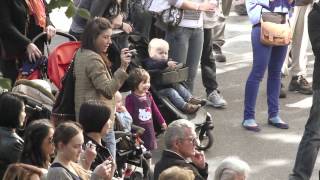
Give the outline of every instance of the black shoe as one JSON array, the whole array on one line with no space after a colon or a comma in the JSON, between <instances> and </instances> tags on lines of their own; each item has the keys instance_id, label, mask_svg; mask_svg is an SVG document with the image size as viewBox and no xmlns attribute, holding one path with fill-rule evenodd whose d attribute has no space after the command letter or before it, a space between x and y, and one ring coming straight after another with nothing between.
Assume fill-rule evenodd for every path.
<instances>
[{"instance_id":1,"label":"black shoe","mask_svg":"<svg viewBox=\"0 0 320 180\"><path fill-rule=\"evenodd\" d=\"M222 53L221 48L219 45L213 44L213 55L214 59L218 62L226 62L226 56Z\"/></svg>"},{"instance_id":2,"label":"black shoe","mask_svg":"<svg viewBox=\"0 0 320 180\"><path fill-rule=\"evenodd\" d=\"M312 88L308 82L304 77L300 75L301 76L293 76L290 82L288 90L291 91L297 91L302 94L311 95L313 94Z\"/></svg>"},{"instance_id":3,"label":"black shoe","mask_svg":"<svg viewBox=\"0 0 320 180\"><path fill-rule=\"evenodd\" d=\"M279 98L286 98L286 94L283 83L281 83L280 94L279 93Z\"/></svg>"}]
</instances>

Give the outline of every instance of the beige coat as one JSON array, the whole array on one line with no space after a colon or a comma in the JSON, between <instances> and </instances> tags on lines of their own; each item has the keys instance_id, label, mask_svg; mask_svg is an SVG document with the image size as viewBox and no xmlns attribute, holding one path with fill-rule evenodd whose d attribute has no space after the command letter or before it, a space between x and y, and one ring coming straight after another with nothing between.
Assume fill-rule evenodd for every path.
<instances>
[{"instance_id":1,"label":"beige coat","mask_svg":"<svg viewBox=\"0 0 320 180\"><path fill-rule=\"evenodd\" d=\"M75 78L75 110L77 122L79 119L79 112L81 104L88 100L94 99L104 101L111 111L112 116L110 117L112 121L114 120L115 108L115 102L114 95L116 91L118 91L128 77L128 74L120 68L114 73L113 78L110 74L107 69L106 63L103 60L101 56L93 51L85 49L80 49L76 55L74 68Z\"/></svg>"}]
</instances>

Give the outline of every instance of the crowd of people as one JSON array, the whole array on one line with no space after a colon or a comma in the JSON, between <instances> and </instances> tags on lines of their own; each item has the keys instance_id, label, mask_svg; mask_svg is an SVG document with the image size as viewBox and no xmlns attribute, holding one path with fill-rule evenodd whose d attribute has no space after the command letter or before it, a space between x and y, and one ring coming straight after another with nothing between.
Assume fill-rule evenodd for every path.
<instances>
[{"instance_id":1,"label":"crowd of people","mask_svg":"<svg viewBox=\"0 0 320 180\"><path fill-rule=\"evenodd\" d=\"M188 76L185 83L177 83L155 86L160 94L169 99L174 106L182 112L188 114L194 114L205 104L218 108L227 108L227 103L218 89L216 75L216 62L223 62L227 60L221 49L224 39L225 20L230 11L232 0L210 1L167 0L168 6L180 9L184 14L177 25L163 25L160 18L147 10L139 0L116 0L100 1L83 0L74 2L77 7L88 10L92 18L88 20L76 13L69 31L82 43L74 57L74 71L75 81L74 101L75 121L60 122L55 128L48 119L41 119L26 123L26 101L10 91L0 94L0 177L6 180L17 179L46 179L50 180L63 179L77 180L96 179L112 179L116 170L116 142L114 128L115 121L120 122L125 132L139 131L146 150L151 151L157 149L155 126L159 126L164 132L164 149L160 159L155 165L153 179L208 179L208 166L204 153L196 149L198 141L193 123L185 119L174 120L169 125L157 106L150 90L152 84L150 71L168 71L177 69L181 63L188 68ZM279 117L279 98L285 96L281 79L285 74L290 63L292 78L289 85L289 91L297 91L303 94L313 94L313 102L308 121L298 151L295 165L290 179L310 179L319 147L318 98L319 83L317 79L320 54L319 45L319 22L320 15L319 4L312 1L274 0L247 0L246 5L248 16L252 25L251 37L253 56L253 66L245 85L244 110L242 125L244 129L257 132L261 130L255 118L255 107L260 83L268 68L267 86L268 124L278 129L288 129L289 125ZM50 20L46 0L5 0L0 9L0 70L4 77L11 79L13 84L18 77L19 70L25 61L36 62L44 53L44 43L54 37L56 30ZM264 45L260 40L261 26L260 19L262 14L276 15L281 18L281 23L286 23L294 6L293 45L274 46ZM248 164L236 157L229 157L221 162L215 173L215 180L243 180L248 178L250 169ZM128 36L135 30L150 42L147 48L148 56L141 60L142 68L129 68L135 52L128 48ZM314 70L313 91L306 79L306 48L309 36L316 60ZM195 79L200 63L202 82L207 96L205 100L193 96ZM126 81L130 87L130 94L124 98L124 106L120 90ZM46 32L47 36L36 42L31 41L39 32ZM115 55L109 52L112 45L119 46L119 52ZM309 24L304 18L308 16Z\"/></svg>"}]
</instances>

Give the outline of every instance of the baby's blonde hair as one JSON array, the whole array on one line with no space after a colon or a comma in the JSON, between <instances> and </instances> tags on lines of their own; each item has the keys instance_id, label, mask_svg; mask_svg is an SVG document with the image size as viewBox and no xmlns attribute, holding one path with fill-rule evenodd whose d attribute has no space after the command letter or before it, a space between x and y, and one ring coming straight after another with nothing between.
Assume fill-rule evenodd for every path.
<instances>
[{"instance_id":1,"label":"baby's blonde hair","mask_svg":"<svg viewBox=\"0 0 320 180\"><path fill-rule=\"evenodd\" d=\"M152 57L153 57L157 48L162 48L168 51L169 50L169 46L168 42L162 39L157 38L153 38L149 43L148 48L149 56Z\"/></svg>"}]
</instances>

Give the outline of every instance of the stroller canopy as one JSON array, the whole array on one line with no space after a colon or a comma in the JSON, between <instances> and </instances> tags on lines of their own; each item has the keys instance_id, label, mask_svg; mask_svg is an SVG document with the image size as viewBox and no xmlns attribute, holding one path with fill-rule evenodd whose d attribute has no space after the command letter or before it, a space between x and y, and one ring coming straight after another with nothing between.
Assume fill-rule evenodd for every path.
<instances>
[{"instance_id":1,"label":"stroller canopy","mask_svg":"<svg viewBox=\"0 0 320 180\"><path fill-rule=\"evenodd\" d=\"M48 58L48 75L50 80L57 86L60 91L61 88L61 81L65 74L74 56L76 51L80 48L81 43L78 41L70 41L72 42L67 42L59 45L51 52Z\"/></svg>"}]
</instances>

